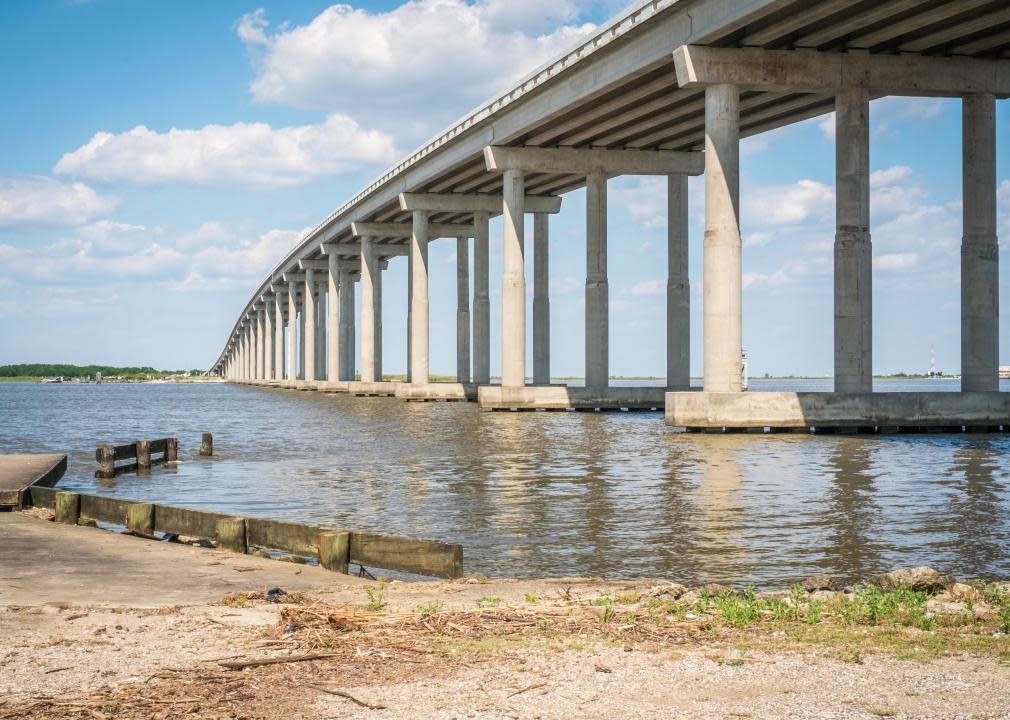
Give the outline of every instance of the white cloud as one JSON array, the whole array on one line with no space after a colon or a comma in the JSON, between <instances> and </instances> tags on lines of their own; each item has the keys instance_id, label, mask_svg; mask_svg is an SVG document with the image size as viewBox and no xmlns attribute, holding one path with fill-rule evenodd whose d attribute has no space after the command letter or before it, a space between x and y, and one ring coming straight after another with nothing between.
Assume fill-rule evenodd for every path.
<instances>
[{"instance_id":1,"label":"white cloud","mask_svg":"<svg viewBox=\"0 0 1010 720\"><path fill-rule=\"evenodd\" d=\"M250 87L255 100L315 108L354 108L353 114L403 130L405 122L414 124L413 132L428 132L433 121L453 118L535 68L592 29L593 25L576 23L584 2L569 0L547 3L536 0L480 0L472 4L461 0L411 0L386 12L372 13L343 3L328 7L306 25L271 27L262 8L241 18L236 31L252 56L257 74Z\"/></svg>"},{"instance_id":2,"label":"white cloud","mask_svg":"<svg viewBox=\"0 0 1010 720\"><path fill-rule=\"evenodd\" d=\"M912 169L906 166L893 166L883 170L874 171L870 175L870 185L871 189L879 188L893 185L896 183L907 181L912 175Z\"/></svg>"},{"instance_id":3,"label":"white cloud","mask_svg":"<svg viewBox=\"0 0 1010 720\"><path fill-rule=\"evenodd\" d=\"M373 165L390 163L395 156L392 139L379 131L362 129L351 117L336 112L320 124L275 129L266 123L238 123L231 126L209 125L197 130L173 128L162 134L141 125L121 134L98 132L87 144L62 156L54 169L54 173L102 181L138 184L183 183L202 185L291 186Z\"/></svg>"},{"instance_id":4,"label":"white cloud","mask_svg":"<svg viewBox=\"0 0 1010 720\"><path fill-rule=\"evenodd\" d=\"M812 180L804 179L790 185L781 185L747 186L741 190L741 219L749 227L772 228L798 224L811 220L816 221L833 222L834 204L834 187Z\"/></svg>"},{"instance_id":5,"label":"white cloud","mask_svg":"<svg viewBox=\"0 0 1010 720\"><path fill-rule=\"evenodd\" d=\"M901 253L885 254L874 257L872 262L874 271L886 271L903 270L915 267L919 264L919 257L918 253L910 252L912 253Z\"/></svg>"},{"instance_id":6,"label":"white cloud","mask_svg":"<svg viewBox=\"0 0 1010 720\"><path fill-rule=\"evenodd\" d=\"M119 203L117 198L98 195L93 189L82 183L65 184L51 178L40 176L23 177L0 177L0 226L27 224L70 226L83 224L95 217L107 214Z\"/></svg>"},{"instance_id":7,"label":"white cloud","mask_svg":"<svg viewBox=\"0 0 1010 720\"><path fill-rule=\"evenodd\" d=\"M638 282L632 285L628 290L629 294L637 296L645 296L666 295L666 280L659 280L653 279Z\"/></svg>"}]
</instances>

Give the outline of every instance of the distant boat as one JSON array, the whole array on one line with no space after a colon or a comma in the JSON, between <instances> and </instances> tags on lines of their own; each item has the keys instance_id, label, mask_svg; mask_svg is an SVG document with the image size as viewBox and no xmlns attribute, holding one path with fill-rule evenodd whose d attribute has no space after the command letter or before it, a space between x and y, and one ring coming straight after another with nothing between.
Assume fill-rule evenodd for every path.
<instances>
[{"instance_id":1,"label":"distant boat","mask_svg":"<svg viewBox=\"0 0 1010 720\"><path fill-rule=\"evenodd\" d=\"M64 377L60 376L52 379L44 379L39 382L46 384L61 384L65 382Z\"/></svg>"}]
</instances>

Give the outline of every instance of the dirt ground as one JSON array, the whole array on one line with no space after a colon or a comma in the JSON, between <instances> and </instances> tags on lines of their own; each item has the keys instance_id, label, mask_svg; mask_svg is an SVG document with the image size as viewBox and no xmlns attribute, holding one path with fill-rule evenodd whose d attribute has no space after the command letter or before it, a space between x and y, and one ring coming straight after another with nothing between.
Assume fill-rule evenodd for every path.
<instances>
[{"instance_id":1,"label":"dirt ground","mask_svg":"<svg viewBox=\"0 0 1010 720\"><path fill-rule=\"evenodd\" d=\"M608 582L574 578L528 581L468 579L433 583L371 582L329 574L329 583L289 568L278 570L294 582L288 594L267 598L281 562L244 558L257 572L238 572L217 551L186 548L201 563L195 601L183 602L184 587L160 605L144 585L135 587L136 607L117 594L114 602L95 602L96 592L81 593L81 602L46 600L44 582L36 602L24 602L31 585L20 579L16 595L0 586L0 720L14 719L291 718L657 718L1010 718L1010 642L996 604L1008 595L960 585L929 596L912 596L877 594L869 606L883 618L840 620L859 598L857 593L792 590L759 596L717 588L691 589L663 581ZM125 547L140 542L85 528L73 529L114 538ZM203 595L222 577L226 588L212 601Z\"/></svg>"}]
</instances>

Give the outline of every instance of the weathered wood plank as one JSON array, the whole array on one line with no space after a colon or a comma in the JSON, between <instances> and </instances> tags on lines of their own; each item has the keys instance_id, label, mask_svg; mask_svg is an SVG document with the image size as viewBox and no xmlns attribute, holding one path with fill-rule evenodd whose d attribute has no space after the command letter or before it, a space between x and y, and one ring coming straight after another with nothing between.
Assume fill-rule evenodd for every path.
<instances>
[{"instance_id":1,"label":"weathered wood plank","mask_svg":"<svg viewBox=\"0 0 1010 720\"><path fill-rule=\"evenodd\" d=\"M317 543L319 534L328 530L327 528L256 518L248 518L246 523L247 529L247 541L249 546L256 546L312 556L318 555Z\"/></svg>"},{"instance_id":2,"label":"weathered wood plank","mask_svg":"<svg viewBox=\"0 0 1010 720\"><path fill-rule=\"evenodd\" d=\"M353 532L351 536L350 562L362 565L422 575L449 578L461 578L463 571L463 554L461 545L372 533Z\"/></svg>"},{"instance_id":3,"label":"weathered wood plank","mask_svg":"<svg viewBox=\"0 0 1010 720\"><path fill-rule=\"evenodd\" d=\"M94 495L82 494L80 512L81 517L98 521L125 526L128 507L135 501L132 501Z\"/></svg>"},{"instance_id":4,"label":"weathered wood plank","mask_svg":"<svg viewBox=\"0 0 1010 720\"><path fill-rule=\"evenodd\" d=\"M155 530L160 532L173 533L211 540L216 540L218 522L233 516L166 505L158 504L155 511Z\"/></svg>"},{"instance_id":5,"label":"weathered wood plank","mask_svg":"<svg viewBox=\"0 0 1010 720\"><path fill-rule=\"evenodd\" d=\"M35 485L28 489L31 497L31 504L36 507L51 509L55 509L55 498L58 491L54 488Z\"/></svg>"}]
</instances>

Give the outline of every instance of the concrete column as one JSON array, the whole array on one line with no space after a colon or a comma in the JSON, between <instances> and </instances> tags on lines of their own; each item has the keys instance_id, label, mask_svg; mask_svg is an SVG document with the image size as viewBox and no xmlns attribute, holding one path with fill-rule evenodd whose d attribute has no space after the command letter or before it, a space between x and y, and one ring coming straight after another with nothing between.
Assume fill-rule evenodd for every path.
<instances>
[{"instance_id":1,"label":"concrete column","mask_svg":"<svg viewBox=\"0 0 1010 720\"><path fill-rule=\"evenodd\" d=\"M307 268L305 272L303 308L302 314L303 318L302 324L304 341L303 346L304 350L303 361L303 380L315 380L316 334L317 325L316 320L316 290L315 273L312 268Z\"/></svg>"},{"instance_id":2,"label":"concrete column","mask_svg":"<svg viewBox=\"0 0 1010 720\"><path fill-rule=\"evenodd\" d=\"M340 314L340 300L339 296L340 280L340 259L332 252L328 257L328 296L326 322L327 381L332 382L340 381L340 334L339 330Z\"/></svg>"},{"instance_id":3,"label":"concrete column","mask_svg":"<svg viewBox=\"0 0 1010 720\"><path fill-rule=\"evenodd\" d=\"M274 331L273 327L275 298L271 295L266 298L263 312L264 324L263 328L264 336L264 357L263 380L273 380L274 346Z\"/></svg>"},{"instance_id":4,"label":"concrete column","mask_svg":"<svg viewBox=\"0 0 1010 720\"><path fill-rule=\"evenodd\" d=\"M469 270L469 237L459 237L457 241L457 333L456 343L457 363L457 383L469 383L471 376L470 369L471 363L470 340L470 293Z\"/></svg>"},{"instance_id":5,"label":"concrete column","mask_svg":"<svg viewBox=\"0 0 1010 720\"><path fill-rule=\"evenodd\" d=\"M549 215L545 213L534 213L534 279L533 302L533 383L539 385L550 385L550 312L549 289Z\"/></svg>"},{"instance_id":6,"label":"concrete column","mask_svg":"<svg viewBox=\"0 0 1010 720\"><path fill-rule=\"evenodd\" d=\"M690 386L690 302L688 208L688 177L684 175L669 175L668 180L668 269L667 292L667 388L671 390L688 390Z\"/></svg>"},{"instance_id":7,"label":"concrete column","mask_svg":"<svg viewBox=\"0 0 1010 720\"><path fill-rule=\"evenodd\" d=\"M836 95L836 231L834 249L834 388L836 392L872 392L872 250L869 226L870 193L869 184L869 95L865 89L851 89Z\"/></svg>"},{"instance_id":8,"label":"concrete column","mask_svg":"<svg viewBox=\"0 0 1010 720\"><path fill-rule=\"evenodd\" d=\"M995 101L993 94L978 93L963 97L963 236L961 252L961 388L963 392L997 391L999 387L998 370L999 334L998 316L999 304L998 245L996 227L997 217L996 142Z\"/></svg>"},{"instance_id":9,"label":"concrete column","mask_svg":"<svg viewBox=\"0 0 1010 720\"><path fill-rule=\"evenodd\" d=\"M473 364L474 380L477 385L490 385L490 310L489 287L489 233L488 224L489 218L487 213L479 212L474 214L474 278L473 301Z\"/></svg>"},{"instance_id":10,"label":"concrete column","mask_svg":"<svg viewBox=\"0 0 1010 720\"><path fill-rule=\"evenodd\" d=\"M361 250L361 381L371 383L377 381L376 371L376 338L381 336L381 321L377 315L375 304L375 293L378 270L373 238L365 236L360 238Z\"/></svg>"},{"instance_id":11,"label":"concrete column","mask_svg":"<svg viewBox=\"0 0 1010 720\"><path fill-rule=\"evenodd\" d=\"M349 271L341 268L339 276L339 343L340 347L339 368L339 378L343 381L350 381L355 379L354 364L354 291L353 282Z\"/></svg>"},{"instance_id":12,"label":"concrete column","mask_svg":"<svg viewBox=\"0 0 1010 720\"><path fill-rule=\"evenodd\" d=\"M740 392L742 388L742 251L739 220L739 90L734 85L714 85L706 88L705 129L706 228L704 246L704 389L711 392Z\"/></svg>"},{"instance_id":13,"label":"concrete column","mask_svg":"<svg viewBox=\"0 0 1010 720\"><path fill-rule=\"evenodd\" d=\"M288 283L288 329L287 372L287 380L291 382L297 380L298 358L297 311L297 282L293 280Z\"/></svg>"},{"instance_id":14,"label":"concrete column","mask_svg":"<svg viewBox=\"0 0 1010 720\"><path fill-rule=\"evenodd\" d=\"M374 356L375 376L377 382L382 381L383 376L382 355L382 281L383 263L376 262L376 270L373 280L374 333Z\"/></svg>"},{"instance_id":15,"label":"concrete column","mask_svg":"<svg viewBox=\"0 0 1010 720\"><path fill-rule=\"evenodd\" d=\"M585 380L587 388L606 388L609 383L609 291L607 269L607 177L602 174L593 174L587 177L587 268L585 298Z\"/></svg>"},{"instance_id":16,"label":"concrete column","mask_svg":"<svg viewBox=\"0 0 1010 720\"><path fill-rule=\"evenodd\" d=\"M411 292L411 382L422 385L429 383L429 314L428 267L428 214L424 211L414 211L410 250L412 265L411 269L412 285Z\"/></svg>"},{"instance_id":17,"label":"concrete column","mask_svg":"<svg viewBox=\"0 0 1010 720\"><path fill-rule=\"evenodd\" d=\"M323 381L326 377L325 371L326 357L326 284L321 276L317 276L318 280L316 284L315 323L316 330L315 379Z\"/></svg>"},{"instance_id":18,"label":"concrete column","mask_svg":"<svg viewBox=\"0 0 1010 720\"><path fill-rule=\"evenodd\" d=\"M245 356L244 352L245 342L245 323L244 320L240 328L237 343L237 377L240 381L245 379Z\"/></svg>"},{"instance_id":19,"label":"concrete column","mask_svg":"<svg viewBox=\"0 0 1010 720\"><path fill-rule=\"evenodd\" d=\"M247 319L244 334L243 356L244 362L243 372L245 381L252 378L252 361L253 357L252 348L252 330L251 321Z\"/></svg>"},{"instance_id":20,"label":"concrete column","mask_svg":"<svg viewBox=\"0 0 1010 720\"><path fill-rule=\"evenodd\" d=\"M507 170L503 177L503 274L502 297L502 387L524 387L526 378L525 366L526 360L526 296L524 254L524 215L525 185L523 171Z\"/></svg>"},{"instance_id":21,"label":"concrete column","mask_svg":"<svg viewBox=\"0 0 1010 720\"><path fill-rule=\"evenodd\" d=\"M274 309L274 348L273 374L272 379L279 381L284 380L284 310L283 306L286 301L285 293L282 291L278 291L275 296Z\"/></svg>"},{"instance_id":22,"label":"concrete column","mask_svg":"<svg viewBox=\"0 0 1010 720\"><path fill-rule=\"evenodd\" d=\"M413 305L412 301L413 297L413 256L408 247L407 262L407 330L406 345L407 349L406 368L406 381L408 384L412 382L412 360L413 356L412 349L413 315L412 309Z\"/></svg>"},{"instance_id":23,"label":"concrete column","mask_svg":"<svg viewBox=\"0 0 1010 720\"><path fill-rule=\"evenodd\" d=\"M256 317L255 334L256 340L255 351L255 379L260 380L264 379L265 357L265 312L262 306L256 312Z\"/></svg>"}]
</instances>

